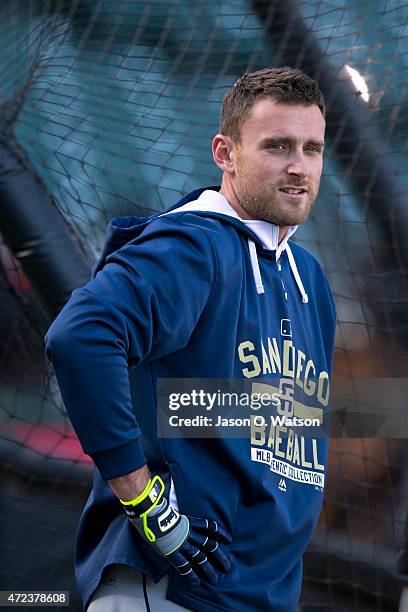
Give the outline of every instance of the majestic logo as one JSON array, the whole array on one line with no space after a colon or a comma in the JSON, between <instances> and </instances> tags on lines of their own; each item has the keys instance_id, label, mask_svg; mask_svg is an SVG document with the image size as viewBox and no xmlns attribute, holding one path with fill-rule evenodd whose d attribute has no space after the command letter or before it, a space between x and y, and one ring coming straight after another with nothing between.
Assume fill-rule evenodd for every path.
<instances>
[{"instance_id":1,"label":"majestic logo","mask_svg":"<svg viewBox=\"0 0 408 612\"><path fill-rule=\"evenodd\" d=\"M291 323L290 319L282 319L281 322L281 335L285 337L292 337L292 334Z\"/></svg>"},{"instance_id":2,"label":"majestic logo","mask_svg":"<svg viewBox=\"0 0 408 612\"><path fill-rule=\"evenodd\" d=\"M286 487L286 481L282 478L279 480L278 489L281 491L286 493L287 488Z\"/></svg>"}]
</instances>

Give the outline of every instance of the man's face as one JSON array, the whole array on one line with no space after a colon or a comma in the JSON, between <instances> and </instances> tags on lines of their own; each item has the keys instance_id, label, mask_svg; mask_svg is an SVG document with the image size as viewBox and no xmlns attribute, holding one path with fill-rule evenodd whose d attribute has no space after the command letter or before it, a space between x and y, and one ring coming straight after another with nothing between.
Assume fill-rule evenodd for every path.
<instances>
[{"instance_id":1,"label":"man's face","mask_svg":"<svg viewBox=\"0 0 408 612\"><path fill-rule=\"evenodd\" d=\"M233 180L235 194L240 204L251 218L265 220L281 227L301 224L306 220L310 213L317 195L321 176L325 123L323 116L317 105L306 106L301 104L285 103L277 103L267 98L256 102L241 127L241 137L239 145L234 145L235 153L235 172Z\"/></svg>"}]
</instances>

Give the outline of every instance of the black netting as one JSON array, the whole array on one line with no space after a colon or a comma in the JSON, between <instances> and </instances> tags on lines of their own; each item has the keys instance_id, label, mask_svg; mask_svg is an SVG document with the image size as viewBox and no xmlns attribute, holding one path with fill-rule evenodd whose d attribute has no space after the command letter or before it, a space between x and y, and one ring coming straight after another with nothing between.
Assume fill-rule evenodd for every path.
<instances>
[{"instance_id":1,"label":"black netting","mask_svg":"<svg viewBox=\"0 0 408 612\"><path fill-rule=\"evenodd\" d=\"M173 203L180 195L199 186L217 184L220 176L211 158L210 141L218 126L220 102L227 88L245 71L289 63L306 68L325 84L328 78L328 147L320 195L311 218L296 238L322 262L334 291L338 313L335 371L348 379L406 376L408 331L406 308L408 300L404 194L408 187L407 151L408 117L408 6L398 0L320 0L248 3L243 0L101 1L4 0L0 7L0 117L11 142L22 150L27 167L39 178L89 264L99 252L108 219L118 214L147 214ZM2 454L2 530L10 535L1 539L5 588L36 585L51 588L69 572L69 546L42 546L30 534L52 527L57 542L64 521L53 522L52 503L72 531L89 479L89 464L81 454L43 355L42 337L48 321L20 267L2 241L0 288L0 446ZM407 509L408 483L405 474L407 447L403 439L333 439L325 509L305 564L305 603L342 604L346 610L393 609L400 593L395 564ZM54 564L63 569L57 581Z\"/></svg>"}]
</instances>

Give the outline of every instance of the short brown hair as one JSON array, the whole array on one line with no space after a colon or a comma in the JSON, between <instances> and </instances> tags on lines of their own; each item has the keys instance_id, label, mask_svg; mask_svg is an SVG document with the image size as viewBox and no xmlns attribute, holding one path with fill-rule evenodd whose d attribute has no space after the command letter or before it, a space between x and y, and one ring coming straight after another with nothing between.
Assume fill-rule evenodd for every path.
<instances>
[{"instance_id":1,"label":"short brown hair","mask_svg":"<svg viewBox=\"0 0 408 612\"><path fill-rule=\"evenodd\" d=\"M250 109L260 99L268 97L278 103L295 103L307 105L317 105L325 118L325 104L324 97L317 84L312 78L301 71L290 67L281 67L279 68L269 68L250 73L246 73L238 79L231 89L225 95L222 102L222 110L220 126L220 133L229 136L236 142L240 142L240 129L242 124L248 116Z\"/></svg>"}]
</instances>

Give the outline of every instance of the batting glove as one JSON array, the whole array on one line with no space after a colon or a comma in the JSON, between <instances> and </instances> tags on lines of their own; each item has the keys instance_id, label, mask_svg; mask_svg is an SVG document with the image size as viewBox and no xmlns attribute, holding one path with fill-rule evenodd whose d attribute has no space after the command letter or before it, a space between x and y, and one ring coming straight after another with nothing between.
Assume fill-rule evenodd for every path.
<instances>
[{"instance_id":1,"label":"batting glove","mask_svg":"<svg viewBox=\"0 0 408 612\"><path fill-rule=\"evenodd\" d=\"M157 475L149 480L144 491L136 499L129 501L120 500L131 522L140 534L161 556L165 557L183 578L187 582L192 585L197 585L204 581L214 584L218 582L220 573L226 573L230 567L230 561L218 544L231 544L231 539L228 533L213 520L192 517L181 514L170 505L163 480Z\"/></svg>"}]
</instances>

